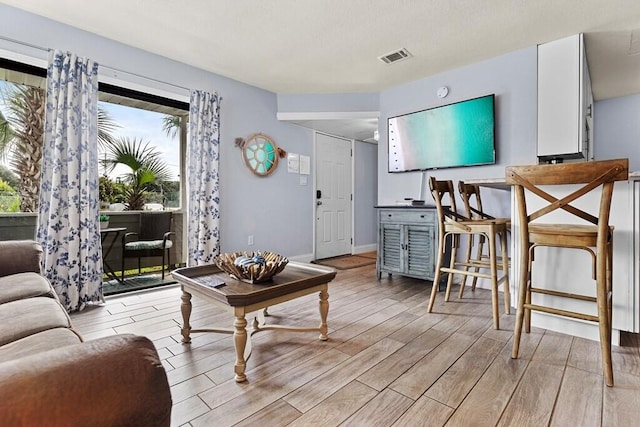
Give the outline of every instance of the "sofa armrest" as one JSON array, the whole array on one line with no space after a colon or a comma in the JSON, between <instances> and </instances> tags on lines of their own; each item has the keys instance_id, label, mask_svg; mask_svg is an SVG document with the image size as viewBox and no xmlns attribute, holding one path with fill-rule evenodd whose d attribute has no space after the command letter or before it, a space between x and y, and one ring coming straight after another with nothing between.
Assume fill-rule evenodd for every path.
<instances>
[{"instance_id":1,"label":"sofa armrest","mask_svg":"<svg viewBox=\"0 0 640 427\"><path fill-rule=\"evenodd\" d=\"M87 426L169 426L172 403L167 377L153 344L145 337L130 335L118 335L68 346L6 362L0 364L0 420L6 425Z\"/></svg>"},{"instance_id":2,"label":"sofa armrest","mask_svg":"<svg viewBox=\"0 0 640 427\"><path fill-rule=\"evenodd\" d=\"M14 241L0 241L0 277L18 273L29 272L41 273L41 265L42 249L39 243L29 240L18 240Z\"/></svg>"}]
</instances>

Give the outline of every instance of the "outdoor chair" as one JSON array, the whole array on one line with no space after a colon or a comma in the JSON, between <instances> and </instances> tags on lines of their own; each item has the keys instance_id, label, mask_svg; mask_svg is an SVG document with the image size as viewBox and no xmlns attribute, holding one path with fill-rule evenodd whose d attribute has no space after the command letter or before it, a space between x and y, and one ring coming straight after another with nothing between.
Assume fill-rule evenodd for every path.
<instances>
[{"instance_id":1,"label":"outdoor chair","mask_svg":"<svg viewBox=\"0 0 640 427\"><path fill-rule=\"evenodd\" d=\"M139 232L127 232L122 238L122 280L124 280L125 262L127 258L138 258L138 275L141 271L141 257L162 257L162 280L164 280L165 261L169 269L171 265L170 248L174 245L170 237L176 233L171 232L172 212L145 212L140 214L139 227Z\"/></svg>"}]
</instances>

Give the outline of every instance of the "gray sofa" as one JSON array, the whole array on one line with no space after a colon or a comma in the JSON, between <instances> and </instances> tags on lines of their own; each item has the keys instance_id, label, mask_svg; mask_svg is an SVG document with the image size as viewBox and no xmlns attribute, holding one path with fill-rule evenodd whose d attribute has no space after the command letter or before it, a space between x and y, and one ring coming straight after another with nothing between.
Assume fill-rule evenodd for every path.
<instances>
[{"instance_id":1,"label":"gray sofa","mask_svg":"<svg viewBox=\"0 0 640 427\"><path fill-rule=\"evenodd\" d=\"M171 397L166 375L153 344L145 337L130 335L118 335L85 342L73 328L69 318L48 281L40 273L41 247L34 241L2 241L0 245L0 424L15 426L117 426L124 425L147 426L170 426Z\"/></svg>"}]
</instances>

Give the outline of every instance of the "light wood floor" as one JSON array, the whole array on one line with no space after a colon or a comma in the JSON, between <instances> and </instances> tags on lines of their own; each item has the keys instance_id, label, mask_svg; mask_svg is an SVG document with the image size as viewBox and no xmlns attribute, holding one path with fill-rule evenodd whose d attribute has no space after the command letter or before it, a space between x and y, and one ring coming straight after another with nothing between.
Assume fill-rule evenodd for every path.
<instances>
[{"instance_id":1,"label":"light wood floor","mask_svg":"<svg viewBox=\"0 0 640 427\"><path fill-rule=\"evenodd\" d=\"M262 332L253 336L253 354L247 366L248 383L240 384L233 382L234 351L231 335L194 334L191 345L180 344L180 291L178 287L107 299L106 306L91 308L71 317L76 329L87 339L122 333L142 334L153 340L166 368L174 402L172 424L198 426L338 426L469 426L474 425L499 426L623 426L640 425L640 340L637 335L625 334L622 346L614 348L615 388L603 386L598 343L542 330L523 335L520 359L510 359L514 315L501 317L501 331L492 330L490 294L486 291L466 292L465 298L445 303L440 292L432 315L425 312L431 283L397 276L375 280L375 266L368 266L340 272L330 285L329 342L318 342L316 333ZM271 308L269 323L318 324L317 296L312 295ZM231 315L194 298L192 327L232 326Z\"/></svg>"}]
</instances>

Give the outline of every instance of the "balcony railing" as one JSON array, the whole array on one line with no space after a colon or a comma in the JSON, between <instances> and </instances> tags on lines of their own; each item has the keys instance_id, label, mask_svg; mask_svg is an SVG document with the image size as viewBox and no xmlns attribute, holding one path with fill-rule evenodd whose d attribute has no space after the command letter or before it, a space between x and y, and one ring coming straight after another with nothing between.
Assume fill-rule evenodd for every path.
<instances>
[{"instance_id":1,"label":"balcony railing","mask_svg":"<svg viewBox=\"0 0 640 427\"><path fill-rule=\"evenodd\" d=\"M19 240L35 238L37 217L37 213L0 213L0 240ZM171 250L171 264L184 264L186 257L186 248L183 248L183 230L186 225L184 221L185 215L180 211L174 211L171 231L175 233L173 246ZM127 211L117 212L109 211L104 213L109 215L109 227L125 227L128 232L138 232L140 211ZM115 242L107 261L116 271L120 269L122 257L122 244L120 240ZM162 261L161 257L155 258L142 258L141 263L143 267L161 266ZM125 270L137 269L137 259L126 259Z\"/></svg>"}]
</instances>

